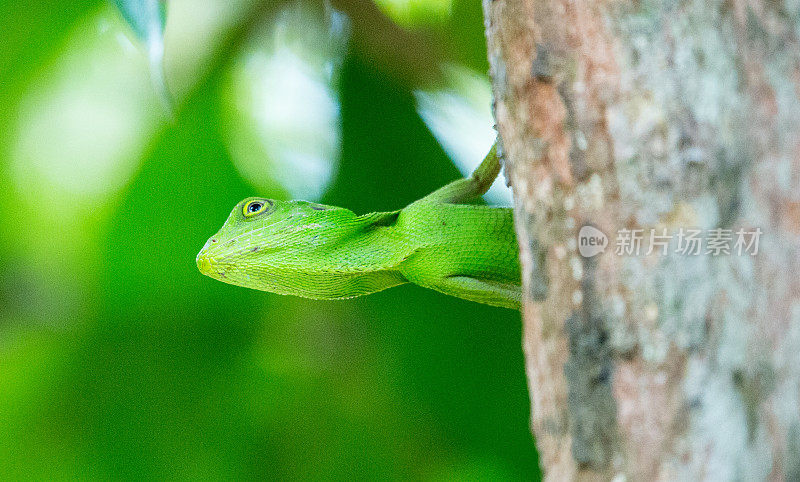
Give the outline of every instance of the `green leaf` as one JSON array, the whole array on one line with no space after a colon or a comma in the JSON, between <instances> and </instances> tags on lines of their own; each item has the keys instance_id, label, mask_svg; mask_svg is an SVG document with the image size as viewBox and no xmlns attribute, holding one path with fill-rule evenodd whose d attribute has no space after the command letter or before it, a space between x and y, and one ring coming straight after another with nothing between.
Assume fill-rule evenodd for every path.
<instances>
[{"instance_id":1,"label":"green leaf","mask_svg":"<svg viewBox=\"0 0 800 482\"><path fill-rule=\"evenodd\" d=\"M159 41L163 44L163 35L165 24L166 15L165 2L157 0L113 0L115 4L127 22L135 32L137 36L148 44L154 41Z\"/></svg>"},{"instance_id":2,"label":"green leaf","mask_svg":"<svg viewBox=\"0 0 800 482\"><path fill-rule=\"evenodd\" d=\"M151 73L151 77L154 87L158 92L170 114L172 113L173 102L166 83L163 64L164 52L164 32L166 21L166 2L162 0L114 0L113 2L136 35L146 44Z\"/></svg>"}]
</instances>

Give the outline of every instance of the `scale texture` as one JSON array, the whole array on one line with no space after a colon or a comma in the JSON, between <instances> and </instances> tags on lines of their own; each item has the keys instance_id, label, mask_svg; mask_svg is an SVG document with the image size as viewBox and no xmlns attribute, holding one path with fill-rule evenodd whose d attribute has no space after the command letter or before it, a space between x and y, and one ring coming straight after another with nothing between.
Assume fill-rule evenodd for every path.
<instances>
[{"instance_id":1,"label":"scale texture","mask_svg":"<svg viewBox=\"0 0 800 482\"><path fill-rule=\"evenodd\" d=\"M490 168L488 173L479 168L473 177L456 181L398 211L358 215L347 209L301 201L282 201L249 197L236 206L218 233L211 237L197 256L197 265L202 273L224 282L265 291L317 299L344 299L369 294L408 282L464 299L496 306L519 309L521 296L519 259L511 209L451 202L483 194L499 169L492 151L481 166Z\"/></svg>"}]
</instances>

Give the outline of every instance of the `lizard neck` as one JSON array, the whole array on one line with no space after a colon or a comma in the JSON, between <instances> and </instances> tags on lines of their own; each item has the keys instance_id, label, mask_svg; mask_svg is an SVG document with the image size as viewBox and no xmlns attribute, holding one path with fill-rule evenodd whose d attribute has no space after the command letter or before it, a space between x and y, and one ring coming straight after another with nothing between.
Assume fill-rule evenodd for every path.
<instances>
[{"instance_id":1,"label":"lizard neck","mask_svg":"<svg viewBox=\"0 0 800 482\"><path fill-rule=\"evenodd\" d=\"M414 248L398 227L394 225L399 212L372 213L357 217L356 222L333 239L328 240L326 248L325 264L336 268L340 268L353 272L368 272L393 270L413 252Z\"/></svg>"}]
</instances>

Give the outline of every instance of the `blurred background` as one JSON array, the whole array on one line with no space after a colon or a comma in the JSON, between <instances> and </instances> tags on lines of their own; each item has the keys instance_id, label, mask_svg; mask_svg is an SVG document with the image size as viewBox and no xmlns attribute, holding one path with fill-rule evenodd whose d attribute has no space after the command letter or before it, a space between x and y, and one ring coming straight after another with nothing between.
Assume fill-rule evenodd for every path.
<instances>
[{"instance_id":1,"label":"blurred background","mask_svg":"<svg viewBox=\"0 0 800 482\"><path fill-rule=\"evenodd\" d=\"M313 200L348 207L359 213L397 209L476 167L494 139L481 6L475 0L345 0L332 4L242 0L169 0L165 26L117 9L137 2L53 0L0 3L0 396L0 477L32 479L403 478L431 480L528 480L540 478L529 418L518 312L470 303L409 285L349 301L320 302L241 289L199 275L194 257L240 199L252 195ZM508 190L497 184L486 201L508 204Z\"/></svg>"}]
</instances>

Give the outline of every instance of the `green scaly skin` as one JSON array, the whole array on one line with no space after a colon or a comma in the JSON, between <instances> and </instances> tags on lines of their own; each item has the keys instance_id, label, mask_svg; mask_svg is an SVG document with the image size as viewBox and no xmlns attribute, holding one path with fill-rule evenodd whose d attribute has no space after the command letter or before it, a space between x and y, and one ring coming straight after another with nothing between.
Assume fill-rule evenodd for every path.
<instances>
[{"instance_id":1,"label":"green scaly skin","mask_svg":"<svg viewBox=\"0 0 800 482\"><path fill-rule=\"evenodd\" d=\"M487 191L499 172L499 161L493 148L471 177L455 181L398 211L372 213L359 216L347 209L301 201L281 201L259 198L247 198L236 206L220 230L206 244L197 256L197 265L203 274L227 283L270 292L319 299L344 299L372 293L409 282L463 299L506 308L519 309L521 296L519 259L511 209L461 203L476 199Z\"/></svg>"}]
</instances>

